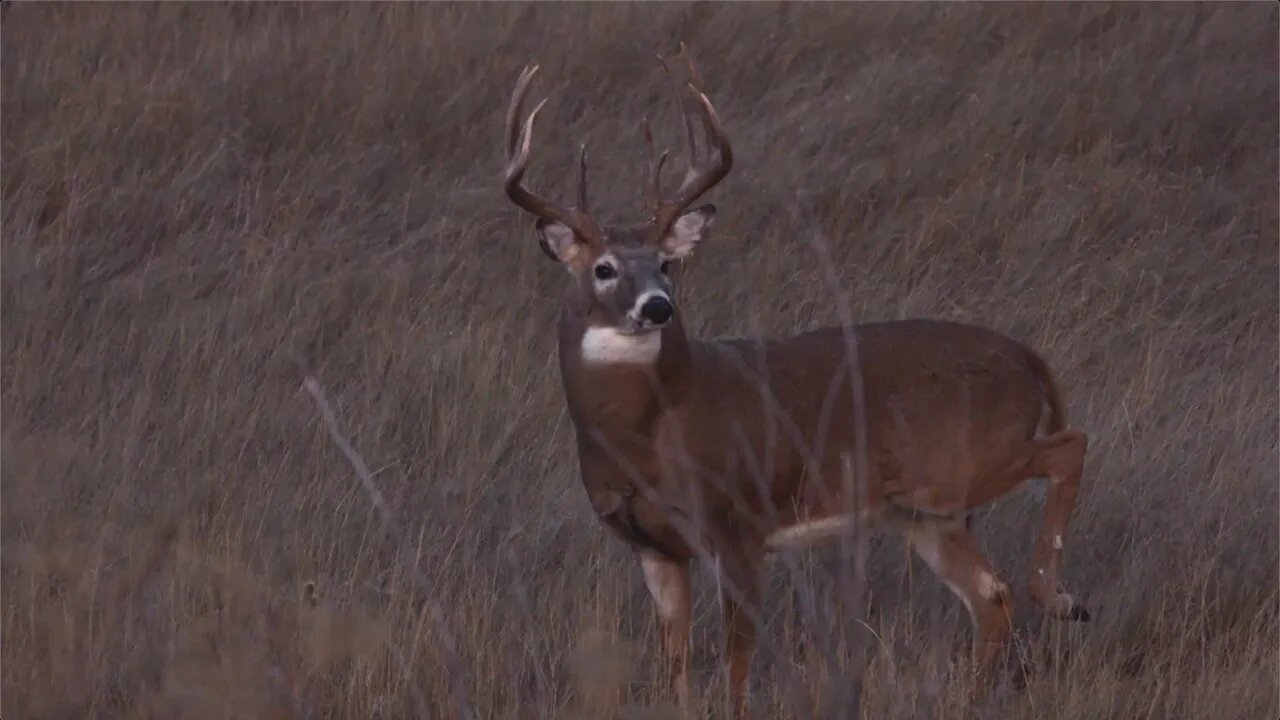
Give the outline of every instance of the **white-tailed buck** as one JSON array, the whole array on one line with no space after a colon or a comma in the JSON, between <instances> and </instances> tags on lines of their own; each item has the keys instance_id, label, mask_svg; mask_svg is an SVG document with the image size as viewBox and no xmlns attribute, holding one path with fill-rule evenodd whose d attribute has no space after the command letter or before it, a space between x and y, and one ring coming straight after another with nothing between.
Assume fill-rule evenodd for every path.
<instances>
[{"instance_id":1,"label":"white-tailed buck","mask_svg":"<svg viewBox=\"0 0 1280 720\"><path fill-rule=\"evenodd\" d=\"M733 164L730 144L692 62L688 61L696 112L683 112L690 165L679 188L667 196L660 187L665 154L656 155L646 120L650 159L644 190L653 211L642 224L605 226L593 219L587 200L585 149L580 164L577 205L568 207L530 192L523 183L537 108L522 121L524 100L537 68L526 68L517 82L506 119L505 191L513 203L537 216L536 232L544 252L570 271L558 324L559 358L565 395L576 435L582 481L598 516L634 549L660 618L662 645L678 700L687 704L691 559L714 558L722 580L729 696L740 714L757 625L748 609L760 599L766 554L832 534L858 522L881 520L902 531L917 554L961 600L971 614L978 665L989 669L1010 637L1010 594L965 526L969 511L1009 493L1029 478L1049 478L1048 500L1029 579L1031 595L1046 612L1058 618L1087 619L1087 613L1059 585L1062 547L1079 488L1088 437L1068 427L1061 397L1046 363L1032 349L988 329L950 322L911 320L819 329L783 339L698 340L687 336L674 303L667 265L688 255L705 237L716 215L714 205L690 206L726 176ZM857 478L855 499L843 470L859 432L865 440L865 477ZM856 401L848 332L856 342L863 391ZM702 154L694 136L699 123L706 137Z\"/></svg>"}]
</instances>

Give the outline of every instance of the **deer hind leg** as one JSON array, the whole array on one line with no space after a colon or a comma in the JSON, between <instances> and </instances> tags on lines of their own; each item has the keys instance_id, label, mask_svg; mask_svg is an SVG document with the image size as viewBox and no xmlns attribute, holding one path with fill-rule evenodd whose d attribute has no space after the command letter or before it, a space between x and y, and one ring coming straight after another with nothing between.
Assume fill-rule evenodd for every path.
<instances>
[{"instance_id":1,"label":"deer hind leg","mask_svg":"<svg viewBox=\"0 0 1280 720\"><path fill-rule=\"evenodd\" d=\"M721 599L725 621L725 650L724 661L727 673L726 693L729 706L729 717L736 719L745 717L747 702L747 687L751 660L756 640L757 630L756 615L760 612L761 586L763 569L761 558L745 552L719 557Z\"/></svg>"},{"instance_id":2,"label":"deer hind leg","mask_svg":"<svg viewBox=\"0 0 1280 720\"><path fill-rule=\"evenodd\" d=\"M1011 595L1008 586L999 579L960 519L938 519L915 521L906 530L907 539L917 554L964 604L970 615L974 630L974 651L979 671L985 675L995 668L1011 636Z\"/></svg>"},{"instance_id":3,"label":"deer hind leg","mask_svg":"<svg viewBox=\"0 0 1280 720\"><path fill-rule=\"evenodd\" d=\"M649 550L642 550L637 553L646 584L654 603L660 627L660 643L668 692L674 690L679 708L688 708L690 691L689 674L689 648L691 625L691 607L689 561L671 558Z\"/></svg>"},{"instance_id":4,"label":"deer hind leg","mask_svg":"<svg viewBox=\"0 0 1280 720\"><path fill-rule=\"evenodd\" d=\"M1049 477L1049 487L1045 507L1042 529L1035 542L1029 587L1033 598L1048 614L1057 618L1084 621L1090 620L1088 611L1060 586L1060 579L1062 551L1069 521L1077 501L1087 444L1087 436L1079 431L1065 430L1035 441L1037 448L1031 462L1031 470L1035 475Z\"/></svg>"}]
</instances>

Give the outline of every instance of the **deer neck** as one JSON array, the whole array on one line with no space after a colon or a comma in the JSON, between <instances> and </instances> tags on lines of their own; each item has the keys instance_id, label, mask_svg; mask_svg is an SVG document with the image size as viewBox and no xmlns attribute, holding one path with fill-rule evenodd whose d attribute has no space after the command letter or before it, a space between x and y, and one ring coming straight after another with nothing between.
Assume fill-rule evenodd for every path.
<instances>
[{"instance_id":1,"label":"deer neck","mask_svg":"<svg viewBox=\"0 0 1280 720\"><path fill-rule=\"evenodd\" d=\"M585 314L570 305L562 309L559 321L559 350L561 373L571 416L580 429L591 428L608 432L613 430L644 433L663 408L679 404L694 380L689 343L678 315L663 329L650 335L636 336L621 336L610 330L592 326Z\"/></svg>"}]
</instances>

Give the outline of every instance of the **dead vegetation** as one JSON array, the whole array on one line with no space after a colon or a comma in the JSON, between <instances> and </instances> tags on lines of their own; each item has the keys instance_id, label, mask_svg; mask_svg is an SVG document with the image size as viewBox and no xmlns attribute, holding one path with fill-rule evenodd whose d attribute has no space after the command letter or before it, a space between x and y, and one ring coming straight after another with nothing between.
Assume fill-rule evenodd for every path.
<instances>
[{"instance_id":1,"label":"dead vegetation","mask_svg":"<svg viewBox=\"0 0 1280 720\"><path fill-rule=\"evenodd\" d=\"M955 674L970 632L963 608L891 539L871 553L869 717L1254 718L1279 714L1277 475L1277 10L1257 5L504 5L6 5L3 11L2 506L4 717L450 717L457 711L430 605L406 558L429 575L465 676L466 703L476 717L592 717L654 713L652 610L630 555L597 524L578 485L556 371L552 325L563 273L540 254L528 224L501 196L501 121L511 83L527 61L541 62L552 99L539 119L539 178L569 177L578 138L592 144L594 201L603 212L636 212L645 168L637 118L669 102L652 51L691 43L734 143L737 169L712 197L721 210L715 234L681 272L682 304L699 334L784 333L837 320L805 233L824 233L858 319L934 316L983 322L1042 348L1067 390L1071 420L1091 434L1083 497L1073 523L1066 578L1097 611L1089 626L1044 623L1018 587L1018 648L1036 671L1025 689L1005 688L987 707L968 707ZM807 651L834 621L830 553L814 552L772 574L767 632L785 653L756 656L752 704L759 716L805 716L804 702L841 673ZM292 353L311 358L348 436L368 462L408 541L389 536L302 387ZM1040 504L1029 494L998 504L978 520L984 546L1010 579L1022 577ZM695 613L695 693L715 713L718 612L706 574L699 575ZM784 588L799 578L813 589L816 611ZM674 117L662 115L664 138L677 145Z\"/></svg>"}]
</instances>

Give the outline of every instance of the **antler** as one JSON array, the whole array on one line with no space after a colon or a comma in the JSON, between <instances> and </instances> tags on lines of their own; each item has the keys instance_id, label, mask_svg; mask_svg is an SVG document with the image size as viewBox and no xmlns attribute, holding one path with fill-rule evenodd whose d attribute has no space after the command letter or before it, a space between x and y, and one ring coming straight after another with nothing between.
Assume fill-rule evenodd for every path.
<instances>
[{"instance_id":1,"label":"antler","mask_svg":"<svg viewBox=\"0 0 1280 720\"><path fill-rule=\"evenodd\" d=\"M665 150L659 155L656 151L649 121L647 116L642 119L642 129L649 156L649 175L646 190L646 201L656 207L662 203L660 183L661 173L669 153Z\"/></svg>"},{"instance_id":2,"label":"antler","mask_svg":"<svg viewBox=\"0 0 1280 720\"><path fill-rule=\"evenodd\" d=\"M688 87L694 91L699 104L701 119L705 134L707 157L700 162L695 136L693 116L685 110L678 83L667 59L658 56L671 81L677 106L681 111L688 149L688 167L681 185L670 200L663 200L659 185L659 177L665 154L653 160L652 142L646 121L645 126L646 141L650 144L651 163L650 186L651 201L655 204L653 222L664 232L686 208L727 176L732 166L732 149L712 103L701 89L702 83L701 76L682 42L681 54L688 66L691 78Z\"/></svg>"},{"instance_id":3,"label":"antler","mask_svg":"<svg viewBox=\"0 0 1280 720\"><path fill-rule=\"evenodd\" d=\"M521 125L519 119L523 112L524 101L538 66L534 65L525 68L518 79L506 118L506 148L505 188L507 195L516 205L541 218L568 226L585 242L598 242L601 235L600 226L588 215L585 144L581 150L579 160L578 206L568 208L534 194L525 188L521 182L528 163L532 130L535 118L547 101L542 99Z\"/></svg>"}]
</instances>

